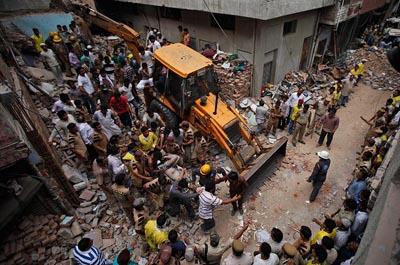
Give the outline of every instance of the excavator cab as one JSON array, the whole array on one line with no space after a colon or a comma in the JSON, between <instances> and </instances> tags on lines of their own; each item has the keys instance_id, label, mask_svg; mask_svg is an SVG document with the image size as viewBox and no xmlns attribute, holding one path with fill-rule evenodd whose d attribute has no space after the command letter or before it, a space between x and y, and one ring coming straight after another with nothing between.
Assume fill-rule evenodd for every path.
<instances>
[{"instance_id":1,"label":"excavator cab","mask_svg":"<svg viewBox=\"0 0 400 265\"><path fill-rule=\"evenodd\" d=\"M267 161L276 153L285 154L287 138L280 139L272 152L266 151L258 139L249 128L245 120L236 109L228 105L218 97L219 89L217 76L214 71L212 61L199 53L182 44L176 43L157 49L154 54L155 64L153 77L155 92L149 107L163 116L170 129L177 128L179 119L189 121L194 128L206 135L211 136L228 155L236 169L245 176L246 181L254 175L260 174L267 164Z\"/></svg>"},{"instance_id":2,"label":"excavator cab","mask_svg":"<svg viewBox=\"0 0 400 265\"><path fill-rule=\"evenodd\" d=\"M169 69L165 69L165 78L162 78L163 81L156 80L156 90L170 101L179 116L183 118L190 114L191 109L197 99L208 97L210 93L218 93L219 90L217 78L212 66L208 66L200 70L191 74L185 79ZM156 62L155 71L160 70L160 67L165 67Z\"/></svg>"}]
</instances>

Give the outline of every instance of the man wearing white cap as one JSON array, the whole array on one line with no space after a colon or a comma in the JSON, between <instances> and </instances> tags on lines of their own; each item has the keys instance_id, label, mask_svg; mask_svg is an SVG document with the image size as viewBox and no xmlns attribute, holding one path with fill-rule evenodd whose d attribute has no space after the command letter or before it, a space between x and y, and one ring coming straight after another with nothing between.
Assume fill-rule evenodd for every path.
<instances>
[{"instance_id":1,"label":"man wearing white cap","mask_svg":"<svg viewBox=\"0 0 400 265\"><path fill-rule=\"evenodd\" d=\"M309 200L305 203L309 203L314 201L319 192L319 191L323 184L326 179L326 178L330 164L329 153L328 151L319 151L321 152L317 152L317 154L320 158L318 162L317 162L311 175L308 179L307 182L312 182L313 188L312 192L311 192Z\"/></svg>"}]
</instances>

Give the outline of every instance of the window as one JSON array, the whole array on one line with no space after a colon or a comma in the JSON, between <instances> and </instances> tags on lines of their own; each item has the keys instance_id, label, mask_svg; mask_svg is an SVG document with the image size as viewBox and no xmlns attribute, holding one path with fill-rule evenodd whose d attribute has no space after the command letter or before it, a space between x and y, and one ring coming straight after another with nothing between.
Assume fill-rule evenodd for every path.
<instances>
[{"instance_id":1,"label":"window","mask_svg":"<svg viewBox=\"0 0 400 265\"><path fill-rule=\"evenodd\" d=\"M219 14L214 14L214 16L218 22L222 29L227 30L235 30L235 16ZM210 23L212 27L218 27L218 25L212 15L210 15L210 19L211 23Z\"/></svg>"},{"instance_id":2,"label":"window","mask_svg":"<svg viewBox=\"0 0 400 265\"><path fill-rule=\"evenodd\" d=\"M180 9L164 7L160 7L160 15L162 18L166 18L176 20L181 20L181 11Z\"/></svg>"},{"instance_id":3,"label":"window","mask_svg":"<svg viewBox=\"0 0 400 265\"><path fill-rule=\"evenodd\" d=\"M294 21L289 21L284 23L283 34L284 35L291 34L289 33L294 33L296 32L297 24L297 20L292 20Z\"/></svg>"}]
</instances>

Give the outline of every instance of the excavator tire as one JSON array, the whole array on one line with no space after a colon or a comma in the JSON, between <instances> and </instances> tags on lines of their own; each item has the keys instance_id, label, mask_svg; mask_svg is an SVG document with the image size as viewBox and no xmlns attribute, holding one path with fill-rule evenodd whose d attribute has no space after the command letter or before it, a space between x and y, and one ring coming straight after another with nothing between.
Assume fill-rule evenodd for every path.
<instances>
[{"instance_id":1,"label":"excavator tire","mask_svg":"<svg viewBox=\"0 0 400 265\"><path fill-rule=\"evenodd\" d=\"M155 112L156 112L162 117L165 122L167 128L171 129L178 128L179 126L178 118L174 112L173 112L163 104L159 101L155 99L153 99L150 104L150 109Z\"/></svg>"}]
</instances>

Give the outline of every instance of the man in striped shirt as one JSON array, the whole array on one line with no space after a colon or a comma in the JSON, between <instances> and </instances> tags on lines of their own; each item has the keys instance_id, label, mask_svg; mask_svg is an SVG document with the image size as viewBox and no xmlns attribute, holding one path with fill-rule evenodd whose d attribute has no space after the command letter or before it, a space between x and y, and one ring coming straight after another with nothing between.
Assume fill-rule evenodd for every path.
<instances>
[{"instance_id":1,"label":"man in striped shirt","mask_svg":"<svg viewBox=\"0 0 400 265\"><path fill-rule=\"evenodd\" d=\"M110 265L113 263L112 262L104 258L103 253L97 248L93 246L93 241L89 238L83 238L79 241L78 245L75 246L73 250L74 260L77 265Z\"/></svg>"},{"instance_id":2,"label":"man in striped shirt","mask_svg":"<svg viewBox=\"0 0 400 265\"><path fill-rule=\"evenodd\" d=\"M199 216L203 221L202 227L203 231L207 231L211 229L215 226L215 221L213 217L213 212L214 208L220 205L225 205L234 202L238 201L241 197L241 195L236 195L229 199L223 200L219 198L212 194L213 186L211 183L206 183L204 188L199 188L200 193L199 198Z\"/></svg>"}]
</instances>

